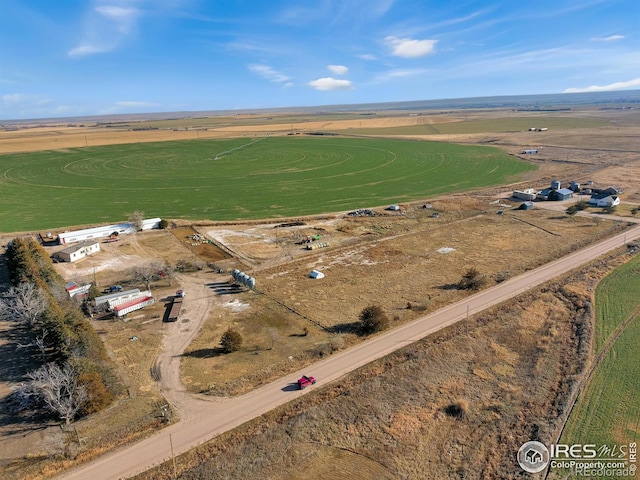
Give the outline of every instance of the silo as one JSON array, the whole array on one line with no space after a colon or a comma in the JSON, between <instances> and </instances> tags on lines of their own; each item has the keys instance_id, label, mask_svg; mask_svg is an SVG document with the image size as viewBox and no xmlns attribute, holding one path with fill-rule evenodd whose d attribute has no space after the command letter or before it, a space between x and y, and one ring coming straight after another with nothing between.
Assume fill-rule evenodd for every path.
<instances>
[{"instance_id":1,"label":"silo","mask_svg":"<svg viewBox=\"0 0 640 480\"><path fill-rule=\"evenodd\" d=\"M561 187L561 183L559 180L555 180L551 182L551 189L554 190L559 190Z\"/></svg>"}]
</instances>

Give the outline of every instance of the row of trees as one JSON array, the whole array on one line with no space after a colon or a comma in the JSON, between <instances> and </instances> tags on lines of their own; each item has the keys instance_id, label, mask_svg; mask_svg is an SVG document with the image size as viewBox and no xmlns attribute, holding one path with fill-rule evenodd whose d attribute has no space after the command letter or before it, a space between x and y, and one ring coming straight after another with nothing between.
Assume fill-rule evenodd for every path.
<instances>
[{"instance_id":1,"label":"row of trees","mask_svg":"<svg viewBox=\"0 0 640 480\"><path fill-rule=\"evenodd\" d=\"M51 261L42 247L33 240L18 238L13 240L7 250L7 263L12 286L0 301L0 317L15 321L25 332L31 343L20 347L30 347L35 354L32 360L40 363L40 367L27 374L29 381L13 393L10 403L16 413L30 409L45 409L55 414L67 424L79 416L98 411L108 406L123 389L113 371L103 344L90 324L83 316L76 303L70 299L64 287L64 280L54 269Z\"/></svg>"}]
</instances>

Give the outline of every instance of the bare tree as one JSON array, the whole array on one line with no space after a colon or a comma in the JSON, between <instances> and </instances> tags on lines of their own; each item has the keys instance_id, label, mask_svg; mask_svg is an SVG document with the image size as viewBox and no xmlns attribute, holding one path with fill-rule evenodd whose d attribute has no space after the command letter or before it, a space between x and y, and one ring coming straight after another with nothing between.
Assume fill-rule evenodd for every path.
<instances>
[{"instance_id":1,"label":"bare tree","mask_svg":"<svg viewBox=\"0 0 640 480\"><path fill-rule=\"evenodd\" d=\"M24 282L15 287L11 287L8 292L7 298L0 300L0 314L8 319L26 323L32 327L46 309L48 305L47 299L42 289L29 282Z\"/></svg>"},{"instance_id":2,"label":"bare tree","mask_svg":"<svg viewBox=\"0 0 640 480\"><path fill-rule=\"evenodd\" d=\"M132 223L136 231L141 231L143 226L144 216L144 212L140 211L134 211L134 212L130 214L128 219L130 223Z\"/></svg>"},{"instance_id":3,"label":"bare tree","mask_svg":"<svg viewBox=\"0 0 640 480\"><path fill-rule=\"evenodd\" d=\"M151 289L150 288L151 282L158 280L160 277L160 273L164 268L163 264L157 261L152 261L136 267L132 270L132 274L135 279L145 284L147 290Z\"/></svg>"},{"instance_id":4,"label":"bare tree","mask_svg":"<svg viewBox=\"0 0 640 480\"><path fill-rule=\"evenodd\" d=\"M166 262L162 270L164 272L164 276L168 283L168 286L171 286L174 279L176 275L176 268L168 262Z\"/></svg>"},{"instance_id":5,"label":"bare tree","mask_svg":"<svg viewBox=\"0 0 640 480\"><path fill-rule=\"evenodd\" d=\"M267 330L271 339L271 344L269 350L273 350L274 347L276 342L281 340L281 336L276 328L271 327L267 329Z\"/></svg>"},{"instance_id":6,"label":"bare tree","mask_svg":"<svg viewBox=\"0 0 640 480\"><path fill-rule=\"evenodd\" d=\"M85 401L89 398L86 386L78 384L76 370L68 363L61 367L54 363L50 363L28 374L31 381L32 392L40 398L49 410L59 415L60 419L65 421L67 426L72 422Z\"/></svg>"},{"instance_id":7,"label":"bare tree","mask_svg":"<svg viewBox=\"0 0 640 480\"><path fill-rule=\"evenodd\" d=\"M45 341L48 334L48 330L43 328L41 332L40 336L36 336L34 341L28 344L24 344L18 343L17 348L18 349L33 347L34 346L38 348L42 357L42 362L45 363L46 361L46 350L47 346Z\"/></svg>"}]
</instances>

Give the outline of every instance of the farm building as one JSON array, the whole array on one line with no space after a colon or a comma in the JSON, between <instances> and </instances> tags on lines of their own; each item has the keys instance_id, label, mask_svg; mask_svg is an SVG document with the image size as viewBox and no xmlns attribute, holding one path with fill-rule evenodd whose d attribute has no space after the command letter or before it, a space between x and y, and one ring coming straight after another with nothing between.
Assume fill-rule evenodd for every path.
<instances>
[{"instance_id":1,"label":"farm building","mask_svg":"<svg viewBox=\"0 0 640 480\"><path fill-rule=\"evenodd\" d=\"M70 262L74 262L86 257L94 254L100 252L100 244L95 241L86 241L77 245L71 246L55 254L55 256L59 261Z\"/></svg>"},{"instance_id":2,"label":"farm building","mask_svg":"<svg viewBox=\"0 0 640 480\"><path fill-rule=\"evenodd\" d=\"M573 197L573 191L567 188L554 189L548 188L543 190L538 193L536 198L540 200L544 200L559 201L566 200Z\"/></svg>"},{"instance_id":3,"label":"farm building","mask_svg":"<svg viewBox=\"0 0 640 480\"><path fill-rule=\"evenodd\" d=\"M550 199L559 201L566 200L573 197L573 191L567 188L562 188L555 191L555 194L550 194Z\"/></svg>"},{"instance_id":4,"label":"farm building","mask_svg":"<svg viewBox=\"0 0 640 480\"><path fill-rule=\"evenodd\" d=\"M109 310L113 311L117 317L121 317L133 311L137 310L154 303L154 299L150 291L144 291L129 295L120 294L119 297L108 300Z\"/></svg>"},{"instance_id":5,"label":"farm building","mask_svg":"<svg viewBox=\"0 0 640 480\"><path fill-rule=\"evenodd\" d=\"M128 222L119 224L109 225L58 234L60 244L74 243L93 239L110 237L112 233L124 234L135 233L135 228L133 224ZM142 230L146 230L158 228L161 220L160 218L151 218L153 219L144 220L142 224Z\"/></svg>"},{"instance_id":6,"label":"farm building","mask_svg":"<svg viewBox=\"0 0 640 480\"><path fill-rule=\"evenodd\" d=\"M536 193L534 189L532 188L527 188L529 189L521 190L515 190L512 195L514 198L523 200L530 201L534 200L536 197Z\"/></svg>"},{"instance_id":7,"label":"farm building","mask_svg":"<svg viewBox=\"0 0 640 480\"><path fill-rule=\"evenodd\" d=\"M519 210L529 210L534 208L534 204L530 201L526 201L519 206Z\"/></svg>"},{"instance_id":8,"label":"farm building","mask_svg":"<svg viewBox=\"0 0 640 480\"><path fill-rule=\"evenodd\" d=\"M153 296L148 292L141 292L149 295L142 295L131 300L117 305L113 307L113 311L117 317L121 317L127 314L153 304L154 300Z\"/></svg>"},{"instance_id":9,"label":"farm building","mask_svg":"<svg viewBox=\"0 0 640 480\"><path fill-rule=\"evenodd\" d=\"M94 300L95 306L98 307L104 304L110 305L109 304L110 301L115 300L119 298L133 298L141 293L139 289L134 289L106 295L97 297Z\"/></svg>"},{"instance_id":10,"label":"farm building","mask_svg":"<svg viewBox=\"0 0 640 480\"><path fill-rule=\"evenodd\" d=\"M87 284L80 286L74 281L66 283L65 288L70 298L77 296L83 296L87 294L90 290L92 285L91 284Z\"/></svg>"},{"instance_id":11,"label":"farm building","mask_svg":"<svg viewBox=\"0 0 640 480\"><path fill-rule=\"evenodd\" d=\"M594 205L598 207L611 207L616 206L620 204L620 198L615 195L609 195L605 193L600 193L596 194L593 194L590 198L588 202L590 205Z\"/></svg>"},{"instance_id":12,"label":"farm building","mask_svg":"<svg viewBox=\"0 0 640 480\"><path fill-rule=\"evenodd\" d=\"M538 152L538 150L536 149L526 149L522 151L522 154L537 154Z\"/></svg>"}]
</instances>

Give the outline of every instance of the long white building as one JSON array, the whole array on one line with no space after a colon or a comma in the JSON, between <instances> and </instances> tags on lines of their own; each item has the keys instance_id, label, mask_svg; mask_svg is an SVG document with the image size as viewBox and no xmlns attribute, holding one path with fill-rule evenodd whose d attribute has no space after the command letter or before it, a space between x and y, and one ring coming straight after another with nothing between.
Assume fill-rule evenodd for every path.
<instances>
[{"instance_id":1,"label":"long white building","mask_svg":"<svg viewBox=\"0 0 640 480\"><path fill-rule=\"evenodd\" d=\"M93 228L85 229L62 233L58 235L60 244L64 244L75 243L93 239L109 237L112 233L125 234L135 233L136 230L133 224L128 222L118 224L102 226ZM159 218L151 218L153 219L144 220L142 224L142 230L157 229L159 226L161 219Z\"/></svg>"}]
</instances>

